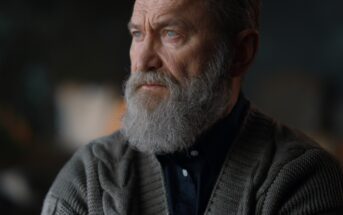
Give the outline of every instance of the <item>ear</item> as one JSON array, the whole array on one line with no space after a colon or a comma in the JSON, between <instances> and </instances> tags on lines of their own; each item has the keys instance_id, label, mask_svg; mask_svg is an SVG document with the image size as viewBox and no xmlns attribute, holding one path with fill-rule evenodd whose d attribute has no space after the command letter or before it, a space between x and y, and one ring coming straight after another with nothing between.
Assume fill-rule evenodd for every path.
<instances>
[{"instance_id":1,"label":"ear","mask_svg":"<svg viewBox=\"0 0 343 215\"><path fill-rule=\"evenodd\" d=\"M247 72L251 65L254 59L258 49L259 41L259 35L258 31L251 29L246 29L240 32L239 32L237 36L234 40L232 46L234 51L233 54L233 59L230 70L231 72L232 77L242 76Z\"/></svg>"}]
</instances>

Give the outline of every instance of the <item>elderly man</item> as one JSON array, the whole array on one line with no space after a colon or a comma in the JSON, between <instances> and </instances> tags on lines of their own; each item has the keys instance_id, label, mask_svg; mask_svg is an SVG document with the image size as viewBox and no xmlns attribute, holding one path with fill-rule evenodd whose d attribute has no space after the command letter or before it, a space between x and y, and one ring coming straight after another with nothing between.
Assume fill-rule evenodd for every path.
<instances>
[{"instance_id":1,"label":"elderly man","mask_svg":"<svg viewBox=\"0 0 343 215\"><path fill-rule=\"evenodd\" d=\"M260 112L246 100L240 90L242 78L253 61L258 45L258 30L259 0L136 0L129 25L132 41L130 52L131 62L131 75L126 84L125 95L128 107L122 122L122 130L111 135L92 142L78 151L61 171L48 193L44 203L42 214L173 214L177 215L210 214L341 214L343 207L343 174L337 162L305 136L278 123Z\"/></svg>"}]
</instances>

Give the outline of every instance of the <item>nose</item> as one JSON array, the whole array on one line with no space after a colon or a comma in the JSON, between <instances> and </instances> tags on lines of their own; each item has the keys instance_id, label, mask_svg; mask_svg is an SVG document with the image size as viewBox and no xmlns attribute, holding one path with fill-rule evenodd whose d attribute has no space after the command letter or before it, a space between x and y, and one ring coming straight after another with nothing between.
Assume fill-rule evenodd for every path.
<instances>
[{"instance_id":1,"label":"nose","mask_svg":"<svg viewBox=\"0 0 343 215\"><path fill-rule=\"evenodd\" d=\"M157 49L152 38L146 38L141 44L138 51L137 58L137 64L136 64L138 71L143 71L141 72L148 71L154 71L159 69L162 65L162 61L159 55L156 50Z\"/></svg>"}]
</instances>

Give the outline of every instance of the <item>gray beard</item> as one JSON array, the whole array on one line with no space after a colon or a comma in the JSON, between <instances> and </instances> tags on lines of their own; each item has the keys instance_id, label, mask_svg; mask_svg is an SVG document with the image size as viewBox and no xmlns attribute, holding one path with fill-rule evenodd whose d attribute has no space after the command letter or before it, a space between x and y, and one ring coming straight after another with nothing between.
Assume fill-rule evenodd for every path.
<instances>
[{"instance_id":1,"label":"gray beard","mask_svg":"<svg viewBox=\"0 0 343 215\"><path fill-rule=\"evenodd\" d=\"M122 134L127 138L130 145L134 148L142 152L161 154L185 150L194 144L198 136L204 132L226 113L231 96L230 85L231 87L231 80L228 69L229 63L227 62L229 58L228 48L224 46L220 46L216 53L208 63L205 70L199 76L185 80L182 86L172 77L165 72L161 71L133 72L126 83L125 90L125 97L127 104L127 111L122 120ZM150 94L138 91L139 86L146 83L158 83L167 87L169 94L164 98L158 98ZM151 105L156 103L153 108Z\"/></svg>"}]
</instances>

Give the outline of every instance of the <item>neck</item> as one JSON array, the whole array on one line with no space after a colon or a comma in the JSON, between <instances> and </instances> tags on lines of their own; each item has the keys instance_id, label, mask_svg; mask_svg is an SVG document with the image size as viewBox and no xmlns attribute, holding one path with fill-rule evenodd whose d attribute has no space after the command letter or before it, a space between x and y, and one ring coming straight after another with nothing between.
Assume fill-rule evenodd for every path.
<instances>
[{"instance_id":1,"label":"neck","mask_svg":"<svg viewBox=\"0 0 343 215\"><path fill-rule=\"evenodd\" d=\"M240 94L241 90L241 79L238 77L233 77L232 79L231 92L232 92L231 97L229 102L228 107L224 115L224 117L231 113L232 111L232 110L236 104Z\"/></svg>"}]
</instances>

